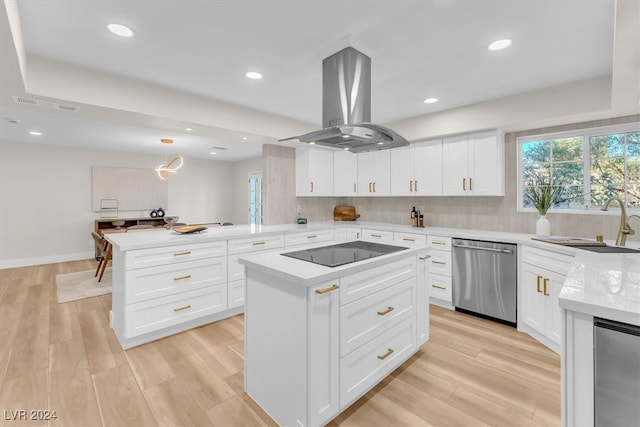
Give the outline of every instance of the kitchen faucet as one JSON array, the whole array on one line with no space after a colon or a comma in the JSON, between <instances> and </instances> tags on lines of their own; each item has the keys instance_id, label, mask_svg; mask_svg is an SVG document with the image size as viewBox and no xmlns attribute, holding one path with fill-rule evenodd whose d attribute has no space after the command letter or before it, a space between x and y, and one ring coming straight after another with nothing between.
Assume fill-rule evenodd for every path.
<instances>
[{"instance_id":1,"label":"kitchen faucet","mask_svg":"<svg viewBox=\"0 0 640 427\"><path fill-rule=\"evenodd\" d=\"M607 200L601 209L603 211L607 211L609 206L612 201L617 201L621 209L621 217L620 224L616 241L616 246L625 246L627 235L631 235L635 234L635 231L629 227L625 208L624 203L619 197L613 197Z\"/></svg>"}]
</instances>

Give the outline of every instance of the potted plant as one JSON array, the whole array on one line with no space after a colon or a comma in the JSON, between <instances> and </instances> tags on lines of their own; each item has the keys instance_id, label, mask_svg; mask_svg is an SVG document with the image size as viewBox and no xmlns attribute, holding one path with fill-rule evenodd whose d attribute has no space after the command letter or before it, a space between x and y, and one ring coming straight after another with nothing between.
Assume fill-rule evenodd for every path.
<instances>
[{"instance_id":1,"label":"potted plant","mask_svg":"<svg viewBox=\"0 0 640 427\"><path fill-rule=\"evenodd\" d=\"M540 216L536 223L536 235L541 236L548 236L551 234L550 227L550 223L546 216L548 210L559 203L562 189L560 186L556 186L552 181L547 182L543 179L538 179L534 182L531 182L526 186L524 194L525 198L531 202L538 212Z\"/></svg>"}]
</instances>

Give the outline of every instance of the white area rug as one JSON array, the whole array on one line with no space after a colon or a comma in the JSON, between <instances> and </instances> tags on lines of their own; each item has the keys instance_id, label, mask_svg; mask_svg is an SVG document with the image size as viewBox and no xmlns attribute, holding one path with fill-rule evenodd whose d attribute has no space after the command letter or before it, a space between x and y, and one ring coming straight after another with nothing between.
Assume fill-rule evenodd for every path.
<instances>
[{"instance_id":1,"label":"white area rug","mask_svg":"<svg viewBox=\"0 0 640 427\"><path fill-rule=\"evenodd\" d=\"M77 272L73 273L56 275L57 294L58 302L63 303L111 293L111 276L112 278L111 268L107 268L104 274L101 282L98 282L98 277L94 277L95 270Z\"/></svg>"}]
</instances>

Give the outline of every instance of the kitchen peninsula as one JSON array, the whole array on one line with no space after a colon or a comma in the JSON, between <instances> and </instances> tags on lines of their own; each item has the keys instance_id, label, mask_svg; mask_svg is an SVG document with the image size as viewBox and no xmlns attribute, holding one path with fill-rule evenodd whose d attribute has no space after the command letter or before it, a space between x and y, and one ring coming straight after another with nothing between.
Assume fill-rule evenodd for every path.
<instances>
[{"instance_id":1,"label":"kitchen peninsula","mask_svg":"<svg viewBox=\"0 0 640 427\"><path fill-rule=\"evenodd\" d=\"M419 246L363 260L331 267L315 263L312 257L334 260L349 251L347 258L351 257L349 246L358 244L356 251L368 251L370 247L394 248L376 243L358 241L300 251L307 259L296 259L274 251L244 256L240 260L246 271L245 334L245 391L280 425L316 426L325 424L354 402L414 354L428 339L428 316L429 308L427 282L429 250L426 246ZM328 251L331 257L323 257Z\"/></svg>"}]
</instances>

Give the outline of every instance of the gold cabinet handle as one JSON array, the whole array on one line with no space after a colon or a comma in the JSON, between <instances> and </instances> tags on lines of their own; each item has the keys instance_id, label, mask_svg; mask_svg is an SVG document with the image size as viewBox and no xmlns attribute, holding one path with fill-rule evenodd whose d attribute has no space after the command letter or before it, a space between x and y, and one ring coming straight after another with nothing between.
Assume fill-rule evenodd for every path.
<instances>
[{"instance_id":1,"label":"gold cabinet handle","mask_svg":"<svg viewBox=\"0 0 640 427\"><path fill-rule=\"evenodd\" d=\"M411 238L408 238L406 237L401 240L406 241L415 242L415 239Z\"/></svg>"},{"instance_id":2,"label":"gold cabinet handle","mask_svg":"<svg viewBox=\"0 0 640 427\"><path fill-rule=\"evenodd\" d=\"M537 291L538 293L542 293L542 291L540 287L541 285L541 281L543 278L542 276L538 275L537 278Z\"/></svg>"},{"instance_id":3,"label":"gold cabinet handle","mask_svg":"<svg viewBox=\"0 0 640 427\"><path fill-rule=\"evenodd\" d=\"M433 264L446 265L446 262L434 260L432 260L432 262Z\"/></svg>"},{"instance_id":4,"label":"gold cabinet handle","mask_svg":"<svg viewBox=\"0 0 640 427\"><path fill-rule=\"evenodd\" d=\"M432 244L439 245L446 245L446 242L438 241L432 241Z\"/></svg>"},{"instance_id":5,"label":"gold cabinet handle","mask_svg":"<svg viewBox=\"0 0 640 427\"><path fill-rule=\"evenodd\" d=\"M414 191L416 191L417 193L418 189L418 182L416 179L414 182Z\"/></svg>"},{"instance_id":6,"label":"gold cabinet handle","mask_svg":"<svg viewBox=\"0 0 640 427\"><path fill-rule=\"evenodd\" d=\"M388 348L386 352L382 355L378 355L377 357L379 360L383 360L390 356L393 352L394 354L394 350L390 348Z\"/></svg>"},{"instance_id":7,"label":"gold cabinet handle","mask_svg":"<svg viewBox=\"0 0 640 427\"><path fill-rule=\"evenodd\" d=\"M472 185L472 179L470 176L469 181L469 190L471 191L473 190Z\"/></svg>"},{"instance_id":8,"label":"gold cabinet handle","mask_svg":"<svg viewBox=\"0 0 640 427\"><path fill-rule=\"evenodd\" d=\"M373 182L373 192L376 192L376 182Z\"/></svg>"},{"instance_id":9,"label":"gold cabinet handle","mask_svg":"<svg viewBox=\"0 0 640 427\"><path fill-rule=\"evenodd\" d=\"M356 239L360 239L360 232L357 232L356 235Z\"/></svg>"},{"instance_id":10,"label":"gold cabinet handle","mask_svg":"<svg viewBox=\"0 0 640 427\"><path fill-rule=\"evenodd\" d=\"M432 283L432 288L440 289L442 290L446 290L446 287L441 286L437 285L433 285Z\"/></svg>"},{"instance_id":11,"label":"gold cabinet handle","mask_svg":"<svg viewBox=\"0 0 640 427\"><path fill-rule=\"evenodd\" d=\"M372 184L370 181L368 184L369 188L369 192L372 192Z\"/></svg>"},{"instance_id":12,"label":"gold cabinet handle","mask_svg":"<svg viewBox=\"0 0 640 427\"><path fill-rule=\"evenodd\" d=\"M372 234L369 236L376 238L381 238L382 236L383 235L376 234Z\"/></svg>"},{"instance_id":13,"label":"gold cabinet handle","mask_svg":"<svg viewBox=\"0 0 640 427\"><path fill-rule=\"evenodd\" d=\"M464 191L466 191L466 178L463 178L462 182L463 190Z\"/></svg>"},{"instance_id":14,"label":"gold cabinet handle","mask_svg":"<svg viewBox=\"0 0 640 427\"><path fill-rule=\"evenodd\" d=\"M190 275L186 275L182 276L174 277L173 281L177 281L189 279L193 276Z\"/></svg>"},{"instance_id":15,"label":"gold cabinet handle","mask_svg":"<svg viewBox=\"0 0 640 427\"><path fill-rule=\"evenodd\" d=\"M551 294L547 293L547 290L549 279L545 278L543 281L543 294L544 296L548 296Z\"/></svg>"},{"instance_id":16,"label":"gold cabinet handle","mask_svg":"<svg viewBox=\"0 0 640 427\"><path fill-rule=\"evenodd\" d=\"M181 256L190 255L191 253L191 251L182 251L184 252L180 252L174 253L174 256Z\"/></svg>"},{"instance_id":17,"label":"gold cabinet handle","mask_svg":"<svg viewBox=\"0 0 640 427\"><path fill-rule=\"evenodd\" d=\"M307 239L312 239L317 238L317 235L309 235L308 234Z\"/></svg>"},{"instance_id":18,"label":"gold cabinet handle","mask_svg":"<svg viewBox=\"0 0 640 427\"><path fill-rule=\"evenodd\" d=\"M189 309L192 307L191 305L187 305L179 308L174 308L174 312L177 312Z\"/></svg>"},{"instance_id":19,"label":"gold cabinet handle","mask_svg":"<svg viewBox=\"0 0 640 427\"><path fill-rule=\"evenodd\" d=\"M409 184L410 189L410 193L411 192L415 191L413 189L413 180L410 180L410 186Z\"/></svg>"},{"instance_id":20,"label":"gold cabinet handle","mask_svg":"<svg viewBox=\"0 0 640 427\"><path fill-rule=\"evenodd\" d=\"M310 192L313 192L314 190L314 184L312 180L310 183Z\"/></svg>"},{"instance_id":21,"label":"gold cabinet handle","mask_svg":"<svg viewBox=\"0 0 640 427\"><path fill-rule=\"evenodd\" d=\"M383 316L393 311L394 309L394 307L390 306L388 306L387 309L386 309L382 311L378 311L377 314L381 316Z\"/></svg>"},{"instance_id":22,"label":"gold cabinet handle","mask_svg":"<svg viewBox=\"0 0 640 427\"><path fill-rule=\"evenodd\" d=\"M419 260L425 260L431 258L431 255L425 255L427 256L423 256L419 257Z\"/></svg>"},{"instance_id":23,"label":"gold cabinet handle","mask_svg":"<svg viewBox=\"0 0 640 427\"><path fill-rule=\"evenodd\" d=\"M265 241L262 241L258 242L253 242L252 245L254 246L267 244L266 243Z\"/></svg>"},{"instance_id":24,"label":"gold cabinet handle","mask_svg":"<svg viewBox=\"0 0 640 427\"><path fill-rule=\"evenodd\" d=\"M327 288L314 290L318 294L324 294L339 289L339 287L337 284L333 284L333 285Z\"/></svg>"},{"instance_id":25,"label":"gold cabinet handle","mask_svg":"<svg viewBox=\"0 0 640 427\"><path fill-rule=\"evenodd\" d=\"M355 182L353 185L353 192L356 193L357 191L357 187Z\"/></svg>"}]
</instances>

